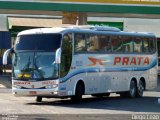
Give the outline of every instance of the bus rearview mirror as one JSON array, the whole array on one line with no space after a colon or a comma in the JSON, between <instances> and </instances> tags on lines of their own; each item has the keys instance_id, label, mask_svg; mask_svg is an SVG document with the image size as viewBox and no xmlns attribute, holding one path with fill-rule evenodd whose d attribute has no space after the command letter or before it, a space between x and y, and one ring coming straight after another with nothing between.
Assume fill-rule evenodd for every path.
<instances>
[{"instance_id":1,"label":"bus rearview mirror","mask_svg":"<svg viewBox=\"0 0 160 120\"><path fill-rule=\"evenodd\" d=\"M60 48L56 50L55 63L60 64L61 62L61 48Z\"/></svg>"},{"instance_id":2,"label":"bus rearview mirror","mask_svg":"<svg viewBox=\"0 0 160 120\"><path fill-rule=\"evenodd\" d=\"M7 60L9 53L14 49L8 49L4 52L3 57L3 65L7 65Z\"/></svg>"}]
</instances>

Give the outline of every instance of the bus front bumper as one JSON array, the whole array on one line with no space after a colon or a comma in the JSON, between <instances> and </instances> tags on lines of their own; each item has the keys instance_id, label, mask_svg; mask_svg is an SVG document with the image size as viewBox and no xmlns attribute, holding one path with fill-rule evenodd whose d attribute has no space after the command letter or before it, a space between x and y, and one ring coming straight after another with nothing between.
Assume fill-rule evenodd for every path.
<instances>
[{"instance_id":1,"label":"bus front bumper","mask_svg":"<svg viewBox=\"0 0 160 120\"><path fill-rule=\"evenodd\" d=\"M44 96L48 97L46 96L51 97L59 97L57 96L61 97L59 96L65 96L61 93L63 92L61 91L50 89L12 89L12 94L13 92L14 96L18 97L23 96Z\"/></svg>"}]
</instances>

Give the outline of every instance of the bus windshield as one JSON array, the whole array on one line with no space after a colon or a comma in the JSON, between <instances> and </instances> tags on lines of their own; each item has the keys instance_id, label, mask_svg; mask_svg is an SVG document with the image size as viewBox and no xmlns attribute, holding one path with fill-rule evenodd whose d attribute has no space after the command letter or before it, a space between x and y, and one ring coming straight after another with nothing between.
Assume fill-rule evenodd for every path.
<instances>
[{"instance_id":1,"label":"bus windshield","mask_svg":"<svg viewBox=\"0 0 160 120\"><path fill-rule=\"evenodd\" d=\"M25 35L21 35L18 37L17 37L14 48L15 52L13 56L13 78L18 80L43 80L56 79L58 76L58 65L54 63L55 59L55 53L58 48L60 48L61 41L62 35L60 34L48 34L44 33L46 34L37 34Z\"/></svg>"},{"instance_id":2,"label":"bus windshield","mask_svg":"<svg viewBox=\"0 0 160 120\"><path fill-rule=\"evenodd\" d=\"M55 52L33 52L29 51L31 52L16 52L13 56L13 78L19 80L17 79L24 80L43 80L54 79L58 78L58 65L54 62L55 60Z\"/></svg>"}]
</instances>

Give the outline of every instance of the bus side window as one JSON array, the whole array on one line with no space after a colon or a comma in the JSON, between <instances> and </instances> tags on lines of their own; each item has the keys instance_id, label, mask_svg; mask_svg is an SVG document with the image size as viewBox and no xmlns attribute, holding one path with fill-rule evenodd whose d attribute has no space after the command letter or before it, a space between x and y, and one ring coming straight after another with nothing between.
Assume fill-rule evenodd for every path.
<instances>
[{"instance_id":1,"label":"bus side window","mask_svg":"<svg viewBox=\"0 0 160 120\"><path fill-rule=\"evenodd\" d=\"M123 47L123 43L122 38L121 36L112 36L111 38L112 44L113 52L123 52L122 45Z\"/></svg>"},{"instance_id":2,"label":"bus side window","mask_svg":"<svg viewBox=\"0 0 160 120\"><path fill-rule=\"evenodd\" d=\"M62 41L62 48L61 46L62 50L61 58L60 71L60 77L63 77L67 75L70 69L72 58L72 35L73 34L69 33L65 35L64 34Z\"/></svg>"},{"instance_id":3,"label":"bus side window","mask_svg":"<svg viewBox=\"0 0 160 120\"><path fill-rule=\"evenodd\" d=\"M143 45L143 51L144 53L148 53L149 51L149 39L148 38L144 38Z\"/></svg>"},{"instance_id":4,"label":"bus side window","mask_svg":"<svg viewBox=\"0 0 160 120\"><path fill-rule=\"evenodd\" d=\"M82 52L86 51L86 46L85 42L86 44L85 38L85 34L80 34L76 33L74 37L75 41L75 46L74 44L75 48L75 52Z\"/></svg>"},{"instance_id":5,"label":"bus side window","mask_svg":"<svg viewBox=\"0 0 160 120\"><path fill-rule=\"evenodd\" d=\"M100 51L107 52L111 52L111 48L110 37L107 35L100 35L99 37L100 47Z\"/></svg>"},{"instance_id":6,"label":"bus side window","mask_svg":"<svg viewBox=\"0 0 160 120\"><path fill-rule=\"evenodd\" d=\"M143 52L142 51L142 38L140 37L135 37L134 40L134 52L139 53Z\"/></svg>"},{"instance_id":7,"label":"bus side window","mask_svg":"<svg viewBox=\"0 0 160 120\"><path fill-rule=\"evenodd\" d=\"M150 52L152 53L156 51L156 40L153 38L149 38L149 52Z\"/></svg>"},{"instance_id":8,"label":"bus side window","mask_svg":"<svg viewBox=\"0 0 160 120\"><path fill-rule=\"evenodd\" d=\"M122 37L123 41L123 46L122 46L124 50L124 52L129 53L133 53L133 44L132 37L127 36L123 36L125 37Z\"/></svg>"},{"instance_id":9,"label":"bus side window","mask_svg":"<svg viewBox=\"0 0 160 120\"><path fill-rule=\"evenodd\" d=\"M92 52L99 51L99 42L98 35L87 35L87 40L86 38L87 42L87 50L88 52Z\"/></svg>"}]
</instances>

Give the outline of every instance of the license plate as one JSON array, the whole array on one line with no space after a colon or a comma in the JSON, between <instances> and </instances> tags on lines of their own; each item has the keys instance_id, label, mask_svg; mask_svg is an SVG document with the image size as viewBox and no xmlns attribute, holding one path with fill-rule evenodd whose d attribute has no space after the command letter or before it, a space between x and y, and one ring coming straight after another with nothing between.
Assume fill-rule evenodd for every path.
<instances>
[{"instance_id":1,"label":"license plate","mask_svg":"<svg viewBox=\"0 0 160 120\"><path fill-rule=\"evenodd\" d=\"M38 93L35 91L30 91L29 94L34 95Z\"/></svg>"}]
</instances>

